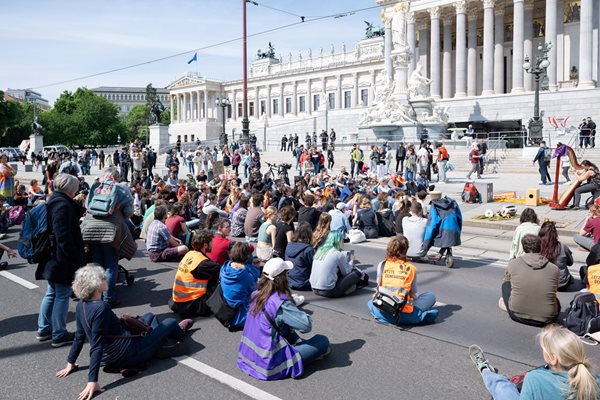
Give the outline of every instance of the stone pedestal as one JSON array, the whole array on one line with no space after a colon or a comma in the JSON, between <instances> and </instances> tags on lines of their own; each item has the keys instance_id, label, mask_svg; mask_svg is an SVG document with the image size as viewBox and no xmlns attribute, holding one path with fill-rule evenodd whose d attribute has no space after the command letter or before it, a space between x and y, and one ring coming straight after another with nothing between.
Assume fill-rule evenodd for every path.
<instances>
[{"instance_id":1,"label":"stone pedestal","mask_svg":"<svg viewBox=\"0 0 600 400\"><path fill-rule=\"evenodd\" d=\"M31 152L35 152L36 154L43 150L43 137L42 135L38 135L32 134L29 139L30 141L30 145L29 150L27 156L28 160L30 158Z\"/></svg>"},{"instance_id":2,"label":"stone pedestal","mask_svg":"<svg viewBox=\"0 0 600 400\"><path fill-rule=\"evenodd\" d=\"M402 50L396 50L392 51L391 56L393 61L394 71L394 75L393 79L394 83L394 89L393 93L395 98L399 94L407 94L407 89L408 69L411 58L411 53L407 48Z\"/></svg>"},{"instance_id":3,"label":"stone pedestal","mask_svg":"<svg viewBox=\"0 0 600 400\"><path fill-rule=\"evenodd\" d=\"M169 133L168 126L163 124L154 124L149 126L149 146L153 148L158 154L164 153L169 145Z\"/></svg>"}]
</instances>

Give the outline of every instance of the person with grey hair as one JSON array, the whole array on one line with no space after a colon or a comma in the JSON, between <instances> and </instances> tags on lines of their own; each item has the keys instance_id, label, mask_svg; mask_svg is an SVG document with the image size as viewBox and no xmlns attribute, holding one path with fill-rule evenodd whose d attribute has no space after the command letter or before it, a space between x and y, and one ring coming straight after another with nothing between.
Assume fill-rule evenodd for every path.
<instances>
[{"instance_id":1,"label":"person with grey hair","mask_svg":"<svg viewBox=\"0 0 600 400\"><path fill-rule=\"evenodd\" d=\"M98 382L99 369L102 361L109 369L121 371L122 375L127 375L130 370L135 370L152 358L163 344L169 339L181 340L193 325L193 321L189 319L184 320L179 323L174 318L167 318L160 322L153 313L146 313L140 318L153 329L142 336L136 336L124 329L119 318L115 315L108 303L102 300L103 293L108 289L107 277L103 268L94 264L88 264L76 272L73 284L73 291L80 300L76 308L76 324L77 328L74 340L67 358L67 366L56 373L57 377L66 377L77 369L76 361L83 347L85 338L90 344L90 356L87 385L79 395L79 399L90 399L102 389Z\"/></svg>"},{"instance_id":2,"label":"person with grey hair","mask_svg":"<svg viewBox=\"0 0 600 400\"><path fill-rule=\"evenodd\" d=\"M82 225L82 234L85 242L89 244L93 261L105 268L108 281L108 290L103 294L103 299L109 302L112 307L116 307L120 303L116 298L116 284L118 273L119 258L132 259L137 249L137 245L125 222L134 214L133 198L129 189L125 184L120 183L121 177L118 168L113 166L105 169L103 177L93 184L86 199L86 207L88 211ZM114 212L108 216L100 216L94 213L94 206L96 202L96 197L101 194L108 193L108 197L114 205ZM104 206L106 201L97 202Z\"/></svg>"},{"instance_id":3,"label":"person with grey hair","mask_svg":"<svg viewBox=\"0 0 600 400\"><path fill-rule=\"evenodd\" d=\"M83 208L73 200L79 188L79 181L76 177L69 174L60 174L53 180L54 191L46 203L47 211L47 225L54 238L52 242L52 251L50 256L39 263L36 270L35 276L37 280L47 280L48 287L40 308L38 320L38 329L36 339L40 341L46 341L52 339L52 347L59 347L70 344L73 340L73 334L67 331L66 324L72 280L77 269L84 265L84 245L79 225L79 221L83 213Z\"/></svg>"}]
</instances>

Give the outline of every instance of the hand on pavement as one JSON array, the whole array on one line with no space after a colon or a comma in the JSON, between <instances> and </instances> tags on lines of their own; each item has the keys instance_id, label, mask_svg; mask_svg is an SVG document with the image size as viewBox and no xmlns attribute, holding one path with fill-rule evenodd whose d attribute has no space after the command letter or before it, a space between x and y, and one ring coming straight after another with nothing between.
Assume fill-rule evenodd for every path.
<instances>
[{"instance_id":1,"label":"hand on pavement","mask_svg":"<svg viewBox=\"0 0 600 400\"><path fill-rule=\"evenodd\" d=\"M65 377L69 375L72 372L78 368L77 364L75 364L67 363L67 366L63 369L59 371L56 373L56 377Z\"/></svg>"},{"instance_id":2,"label":"hand on pavement","mask_svg":"<svg viewBox=\"0 0 600 400\"><path fill-rule=\"evenodd\" d=\"M79 394L78 399L79 400L88 400L92 398L96 392L100 392L102 390L101 389L100 385L96 382L88 382L88 383L83 391Z\"/></svg>"}]
</instances>

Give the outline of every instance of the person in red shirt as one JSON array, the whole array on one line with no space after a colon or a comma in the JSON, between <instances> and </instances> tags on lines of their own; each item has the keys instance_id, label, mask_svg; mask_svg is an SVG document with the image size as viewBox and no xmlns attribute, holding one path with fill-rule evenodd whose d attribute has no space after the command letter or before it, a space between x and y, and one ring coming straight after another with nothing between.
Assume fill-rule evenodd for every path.
<instances>
[{"instance_id":1,"label":"person in red shirt","mask_svg":"<svg viewBox=\"0 0 600 400\"><path fill-rule=\"evenodd\" d=\"M589 210L590 212L586 219L585 223L582 229L580 230L579 235L575 236L574 239L575 243L589 251L596 244L600 241L600 206L592 205Z\"/></svg>"},{"instance_id":2,"label":"person in red shirt","mask_svg":"<svg viewBox=\"0 0 600 400\"><path fill-rule=\"evenodd\" d=\"M225 219L220 219L217 224L216 234L213 237L211 244L211 251L206 254L210 259L218 264L223 265L229 258L229 254L228 254L232 244L230 239L226 236L229 236L231 227L229 220Z\"/></svg>"},{"instance_id":3,"label":"person in red shirt","mask_svg":"<svg viewBox=\"0 0 600 400\"><path fill-rule=\"evenodd\" d=\"M183 216L185 212L185 205L180 202L175 202L172 207L170 215L165 222L165 224L173 237L178 238L183 242L183 244L189 247L190 245L192 234L188 229L185 219Z\"/></svg>"}]
</instances>

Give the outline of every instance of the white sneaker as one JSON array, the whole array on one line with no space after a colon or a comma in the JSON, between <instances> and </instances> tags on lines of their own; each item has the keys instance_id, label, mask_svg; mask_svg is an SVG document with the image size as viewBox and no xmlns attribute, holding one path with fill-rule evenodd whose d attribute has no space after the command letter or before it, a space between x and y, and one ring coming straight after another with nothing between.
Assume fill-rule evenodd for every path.
<instances>
[{"instance_id":1,"label":"white sneaker","mask_svg":"<svg viewBox=\"0 0 600 400\"><path fill-rule=\"evenodd\" d=\"M543 182L543 181L540 180L539 183L541 185L545 184Z\"/></svg>"},{"instance_id":2,"label":"white sneaker","mask_svg":"<svg viewBox=\"0 0 600 400\"><path fill-rule=\"evenodd\" d=\"M297 307L301 305L305 302L305 298L304 296L293 293L292 296L293 301Z\"/></svg>"}]
</instances>

